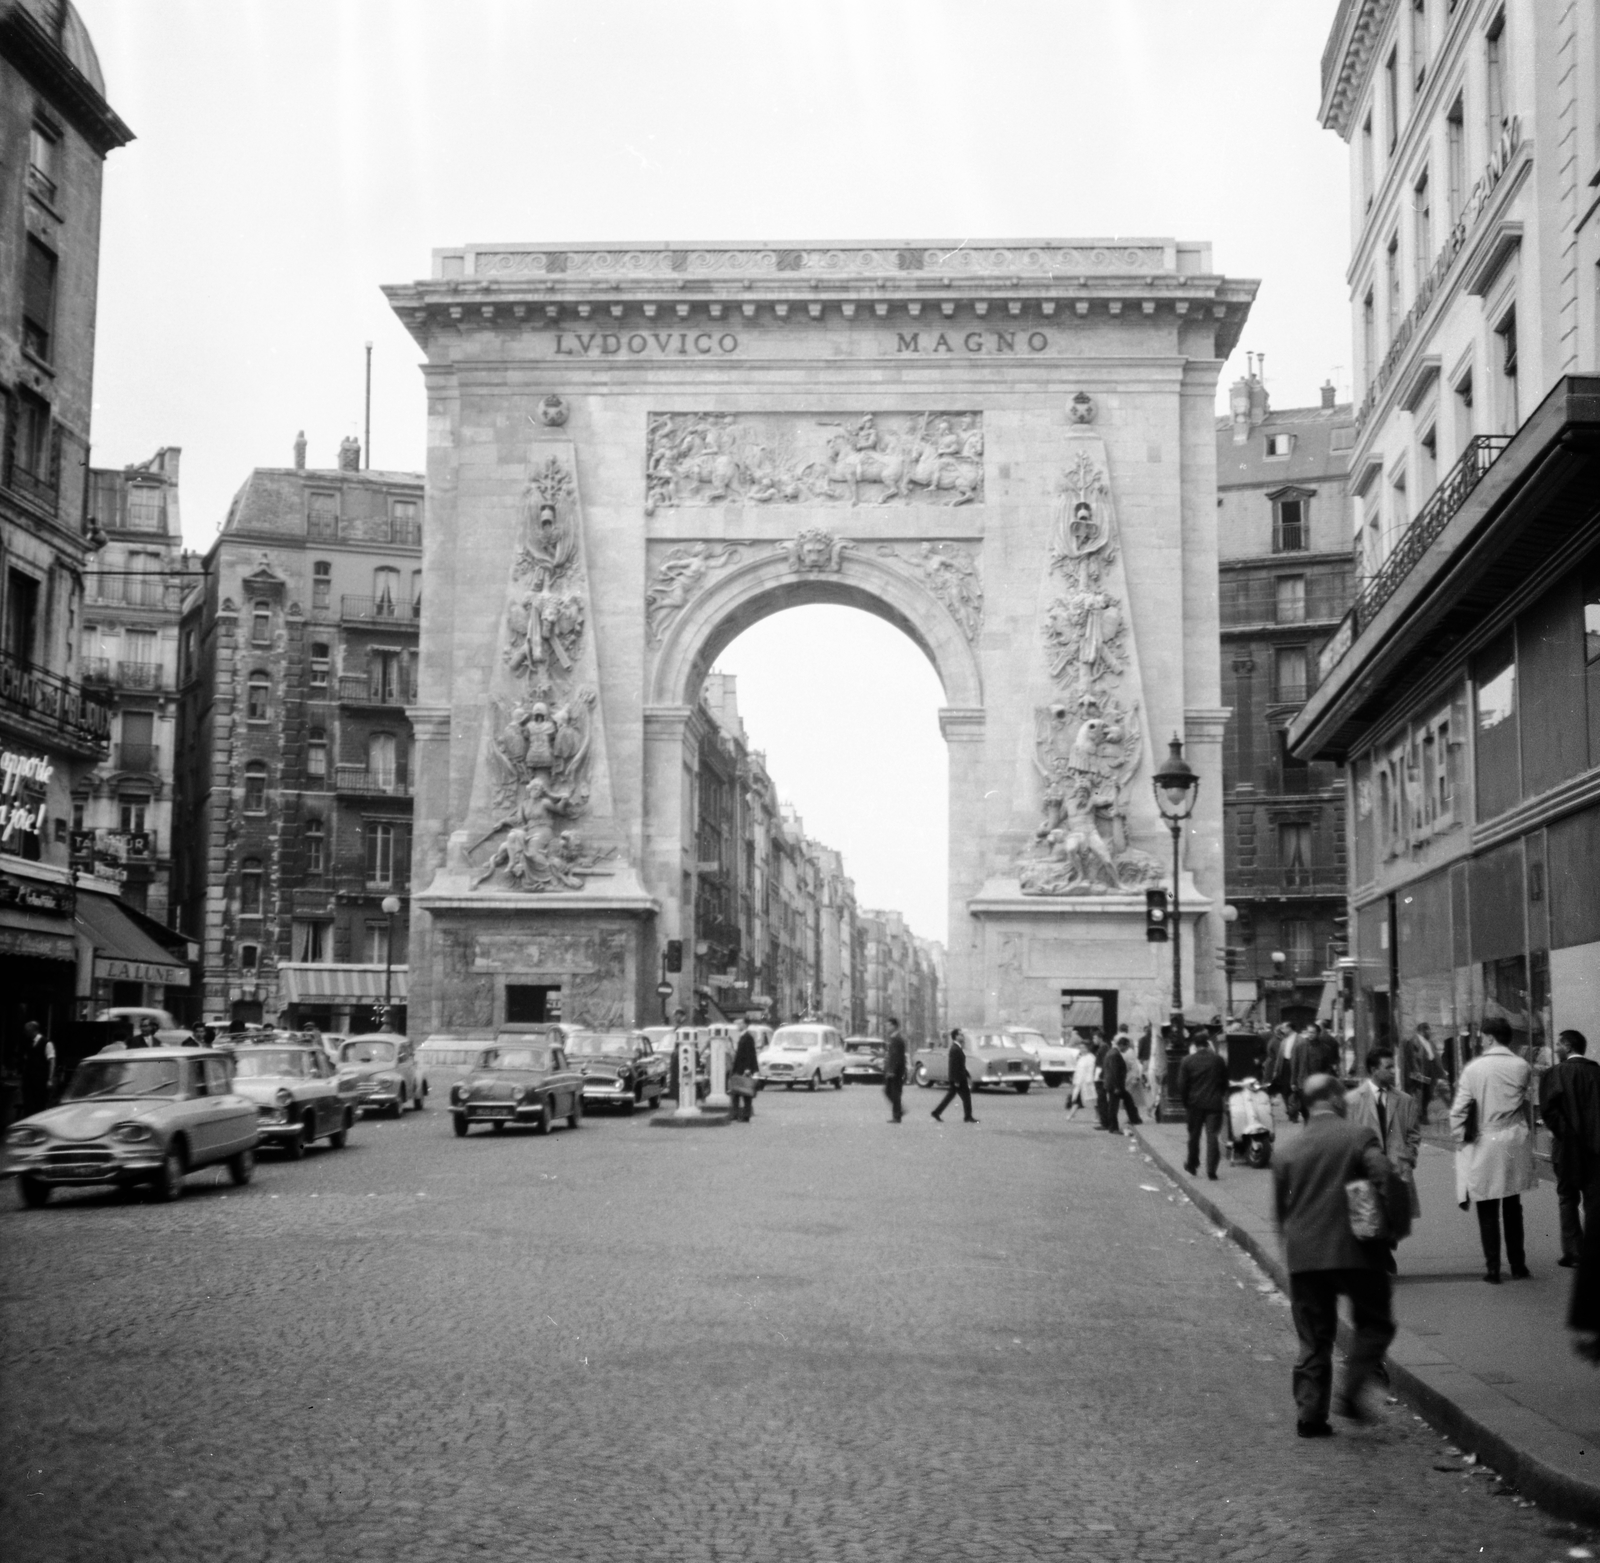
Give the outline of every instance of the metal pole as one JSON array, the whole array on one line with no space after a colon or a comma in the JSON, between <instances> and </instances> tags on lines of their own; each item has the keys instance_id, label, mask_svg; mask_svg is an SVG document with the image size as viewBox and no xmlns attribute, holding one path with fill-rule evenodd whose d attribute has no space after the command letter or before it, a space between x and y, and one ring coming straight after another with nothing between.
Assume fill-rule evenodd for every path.
<instances>
[{"instance_id":1,"label":"metal pole","mask_svg":"<svg viewBox=\"0 0 1600 1563\"><path fill-rule=\"evenodd\" d=\"M393 913L387 913L385 994L384 1023L385 1029L392 1029L391 1017L392 1005L392 954L393 932Z\"/></svg>"},{"instance_id":2,"label":"metal pole","mask_svg":"<svg viewBox=\"0 0 1600 1563\"><path fill-rule=\"evenodd\" d=\"M1172 1022L1174 1042L1181 1048L1184 1039L1181 967L1181 931L1179 877L1180 865L1180 834L1182 822L1175 820L1170 823L1173 842L1173 882L1171 932L1172 958Z\"/></svg>"},{"instance_id":3,"label":"metal pole","mask_svg":"<svg viewBox=\"0 0 1600 1563\"><path fill-rule=\"evenodd\" d=\"M363 466L370 469L372 360L373 343L369 340L365 345L365 400Z\"/></svg>"}]
</instances>

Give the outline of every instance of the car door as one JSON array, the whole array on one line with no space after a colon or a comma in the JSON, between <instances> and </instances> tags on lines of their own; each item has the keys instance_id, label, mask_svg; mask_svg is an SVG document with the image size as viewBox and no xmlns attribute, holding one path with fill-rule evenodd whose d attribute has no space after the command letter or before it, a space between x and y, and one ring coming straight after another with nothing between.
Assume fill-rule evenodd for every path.
<instances>
[{"instance_id":1,"label":"car door","mask_svg":"<svg viewBox=\"0 0 1600 1563\"><path fill-rule=\"evenodd\" d=\"M551 1084L549 1112L553 1118L565 1117L577 1110L577 1098L581 1091L581 1077L570 1072L563 1045L552 1044L549 1050L551 1074L548 1078Z\"/></svg>"},{"instance_id":2,"label":"car door","mask_svg":"<svg viewBox=\"0 0 1600 1563\"><path fill-rule=\"evenodd\" d=\"M223 1058L202 1059L207 1085L207 1100L211 1130L209 1136L211 1159L220 1159L233 1155L255 1142L258 1116L254 1103L234 1091L230 1064Z\"/></svg>"},{"instance_id":3,"label":"car door","mask_svg":"<svg viewBox=\"0 0 1600 1563\"><path fill-rule=\"evenodd\" d=\"M333 1083L331 1066L318 1050L308 1054L310 1075L308 1085L314 1104L316 1132L319 1137L335 1132L341 1127L343 1112L341 1103Z\"/></svg>"}]
</instances>

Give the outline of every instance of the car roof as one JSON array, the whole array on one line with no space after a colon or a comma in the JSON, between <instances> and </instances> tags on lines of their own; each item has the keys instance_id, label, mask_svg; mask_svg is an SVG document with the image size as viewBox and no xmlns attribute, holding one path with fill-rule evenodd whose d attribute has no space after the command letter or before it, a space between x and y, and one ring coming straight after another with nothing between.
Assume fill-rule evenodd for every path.
<instances>
[{"instance_id":1,"label":"car roof","mask_svg":"<svg viewBox=\"0 0 1600 1563\"><path fill-rule=\"evenodd\" d=\"M405 1035L385 1032L373 1032L369 1033L351 1034L343 1037L341 1042L365 1042L382 1041L396 1043L405 1043L409 1041Z\"/></svg>"},{"instance_id":2,"label":"car roof","mask_svg":"<svg viewBox=\"0 0 1600 1563\"><path fill-rule=\"evenodd\" d=\"M90 1055L83 1062L109 1059L119 1061L132 1058L165 1060L174 1059L215 1059L232 1062L229 1051L218 1048L204 1048L172 1046L152 1048L121 1048L108 1052L104 1051Z\"/></svg>"}]
</instances>

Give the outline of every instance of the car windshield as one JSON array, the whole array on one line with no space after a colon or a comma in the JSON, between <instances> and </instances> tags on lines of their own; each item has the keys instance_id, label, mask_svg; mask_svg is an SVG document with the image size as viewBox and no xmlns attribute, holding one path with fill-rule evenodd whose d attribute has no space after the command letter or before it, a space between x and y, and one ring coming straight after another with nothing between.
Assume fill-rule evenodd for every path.
<instances>
[{"instance_id":1,"label":"car windshield","mask_svg":"<svg viewBox=\"0 0 1600 1563\"><path fill-rule=\"evenodd\" d=\"M875 1043L849 1043L846 1050L854 1054L874 1054L884 1051L883 1044Z\"/></svg>"},{"instance_id":2,"label":"car windshield","mask_svg":"<svg viewBox=\"0 0 1600 1563\"><path fill-rule=\"evenodd\" d=\"M113 1059L92 1059L79 1064L64 1095L66 1101L98 1097L167 1096L176 1097L179 1091L180 1069L178 1061L173 1059L141 1059L120 1057Z\"/></svg>"},{"instance_id":3,"label":"car windshield","mask_svg":"<svg viewBox=\"0 0 1600 1563\"><path fill-rule=\"evenodd\" d=\"M303 1078L310 1072L308 1055L297 1050L281 1049L254 1049L241 1051L236 1055L235 1072L237 1078L293 1077Z\"/></svg>"},{"instance_id":4,"label":"car windshield","mask_svg":"<svg viewBox=\"0 0 1600 1563\"><path fill-rule=\"evenodd\" d=\"M575 1057L604 1057L631 1058L635 1049L633 1041L625 1036L599 1035L580 1035L569 1037L568 1052Z\"/></svg>"},{"instance_id":5,"label":"car windshield","mask_svg":"<svg viewBox=\"0 0 1600 1563\"><path fill-rule=\"evenodd\" d=\"M511 1071L537 1071L547 1069L547 1055L544 1049L531 1047L488 1049L482 1056L481 1067L488 1070Z\"/></svg>"},{"instance_id":6,"label":"car windshield","mask_svg":"<svg viewBox=\"0 0 1600 1563\"><path fill-rule=\"evenodd\" d=\"M396 1050L394 1043L379 1042L349 1042L341 1050L341 1061L346 1064L389 1064L395 1062Z\"/></svg>"}]
</instances>

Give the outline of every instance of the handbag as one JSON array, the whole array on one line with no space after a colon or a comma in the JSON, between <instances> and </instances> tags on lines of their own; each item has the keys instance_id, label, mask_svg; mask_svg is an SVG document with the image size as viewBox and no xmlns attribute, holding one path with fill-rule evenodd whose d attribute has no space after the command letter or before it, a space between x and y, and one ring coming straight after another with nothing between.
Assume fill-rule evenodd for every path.
<instances>
[{"instance_id":1,"label":"handbag","mask_svg":"<svg viewBox=\"0 0 1600 1563\"><path fill-rule=\"evenodd\" d=\"M1461 1136L1461 1144L1465 1146L1473 1144L1479 1139L1478 1105L1476 1098L1468 1100Z\"/></svg>"},{"instance_id":2,"label":"handbag","mask_svg":"<svg viewBox=\"0 0 1600 1563\"><path fill-rule=\"evenodd\" d=\"M754 1077L746 1074L733 1074L728 1078L727 1087L730 1094L754 1097L755 1091Z\"/></svg>"},{"instance_id":3,"label":"handbag","mask_svg":"<svg viewBox=\"0 0 1600 1563\"><path fill-rule=\"evenodd\" d=\"M1353 1235L1358 1241L1367 1242L1388 1240L1388 1219L1382 1192L1373 1181L1363 1178L1349 1181L1344 1186L1349 1224Z\"/></svg>"}]
</instances>

